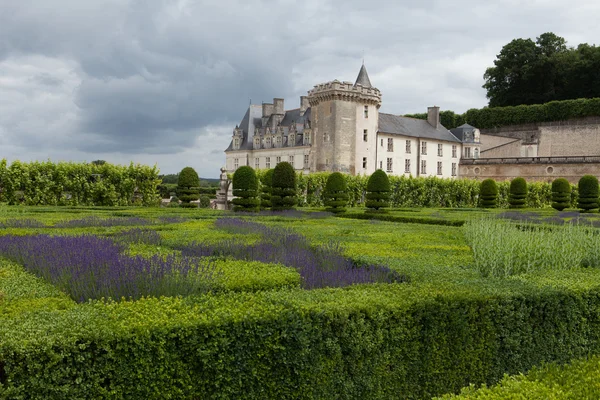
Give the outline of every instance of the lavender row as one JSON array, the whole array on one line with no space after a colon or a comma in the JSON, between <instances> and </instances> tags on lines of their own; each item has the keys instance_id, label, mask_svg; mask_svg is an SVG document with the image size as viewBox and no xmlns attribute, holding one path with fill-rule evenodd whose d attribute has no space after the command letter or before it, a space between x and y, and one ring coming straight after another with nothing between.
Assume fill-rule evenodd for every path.
<instances>
[{"instance_id":1,"label":"lavender row","mask_svg":"<svg viewBox=\"0 0 600 400\"><path fill-rule=\"evenodd\" d=\"M203 260L196 258L170 256L146 258L139 256L132 257L121 254L119 247L112 240L91 235L86 235L73 237L44 235L24 236L0 235L0 255L22 264L28 271L42 277L71 295L74 300L84 302L89 299L112 298L117 300L123 297L137 299L143 296L161 296L186 295L202 293L210 289L215 278L215 269L209 260Z\"/></svg>"},{"instance_id":2,"label":"lavender row","mask_svg":"<svg viewBox=\"0 0 600 400\"><path fill-rule=\"evenodd\" d=\"M235 218L216 220L216 227L239 233L258 233L263 237L259 242L252 244L247 244L234 240L228 240L217 243L199 243L195 242L179 248L183 255L199 257L230 257L243 260L282 264L297 269L301 276L304 288L308 289L328 287L343 287L355 284L381 282L387 283L408 281L408 277L398 273L385 266L373 264L358 265L348 258L342 255L342 248L338 243L332 242L324 246L312 247L304 236L287 229L270 227L260 224Z\"/></svg>"}]
</instances>

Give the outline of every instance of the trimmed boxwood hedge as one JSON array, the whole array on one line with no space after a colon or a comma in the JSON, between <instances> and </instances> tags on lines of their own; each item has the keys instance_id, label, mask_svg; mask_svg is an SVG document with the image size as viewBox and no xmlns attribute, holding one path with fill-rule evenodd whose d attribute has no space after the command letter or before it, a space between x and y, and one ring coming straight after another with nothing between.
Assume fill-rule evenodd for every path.
<instances>
[{"instance_id":1,"label":"trimmed boxwood hedge","mask_svg":"<svg viewBox=\"0 0 600 400\"><path fill-rule=\"evenodd\" d=\"M344 212L349 198L347 191L348 189L344 175L339 172L333 172L328 178L325 188L324 197L324 203L326 207L326 211L337 213Z\"/></svg>"},{"instance_id":2,"label":"trimmed boxwood hedge","mask_svg":"<svg viewBox=\"0 0 600 400\"><path fill-rule=\"evenodd\" d=\"M497 184L493 179L489 178L481 182L480 191L480 203L481 207L486 208L494 208L497 206L498 188Z\"/></svg>"},{"instance_id":3,"label":"trimmed boxwood hedge","mask_svg":"<svg viewBox=\"0 0 600 400\"><path fill-rule=\"evenodd\" d=\"M0 398L118 398L313 399L317 398L382 399L410 398L423 399L459 390L470 383L494 384L506 374L519 373L545 361L563 362L600 351L600 281L593 274L572 274L556 281L579 289L570 291L543 282L530 284L514 281L496 281L489 285L454 286L449 282L444 286L381 285L310 291L293 290L206 296L199 298L165 298L102 304L97 302L74 306L66 310L24 312L20 317L2 320L0 326Z\"/></svg>"},{"instance_id":4,"label":"trimmed boxwood hedge","mask_svg":"<svg viewBox=\"0 0 600 400\"><path fill-rule=\"evenodd\" d=\"M570 184L567 179L563 178L556 178L552 183L552 207L557 210L561 211L571 206L571 196L572 188Z\"/></svg>"},{"instance_id":5,"label":"trimmed boxwood hedge","mask_svg":"<svg viewBox=\"0 0 600 400\"><path fill-rule=\"evenodd\" d=\"M366 188L366 201L365 205L369 211L379 211L384 208L389 207L389 202L391 189L389 179L386 173L382 170L378 168L369 178Z\"/></svg>"},{"instance_id":6,"label":"trimmed boxwood hedge","mask_svg":"<svg viewBox=\"0 0 600 400\"><path fill-rule=\"evenodd\" d=\"M297 192L296 173L292 165L287 162L280 162L274 169L272 177L271 208L275 211L294 209L294 207L297 203Z\"/></svg>"},{"instance_id":7,"label":"trimmed boxwood hedge","mask_svg":"<svg viewBox=\"0 0 600 400\"><path fill-rule=\"evenodd\" d=\"M199 192L200 180L195 170L191 167L184 167L178 176L177 191L177 196L181 202L181 207L193 208L197 208L198 205L189 203L192 201L199 199Z\"/></svg>"},{"instance_id":8,"label":"trimmed boxwood hedge","mask_svg":"<svg viewBox=\"0 0 600 400\"><path fill-rule=\"evenodd\" d=\"M273 169L269 169L260 177L261 189L261 209L267 209L271 208L271 201L272 181Z\"/></svg>"},{"instance_id":9,"label":"trimmed boxwood hedge","mask_svg":"<svg viewBox=\"0 0 600 400\"><path fill-rule=\"evenodd\" d=\"M501 107L485 107L481 109L470 109L462 114L456 114L452 111L448 110L440 112L441 124L448 129L456 128L466 122L480 129L496 128L513 125L558 121L596 116L600 116L600 98L581 99L554 101L543 104L525 105ZM418 113L404 116L427 120L427 113Z\"/></svg>"},{"instance_id":10,"label":"trimmed boxwood hedge","mask_svg":"<svg viewBox=\"0 0 600 400\"><path fill-rule=\"evenodd\" d=\"M526 208L528 190L527 183L523 177L517 177L512 180L510 184L509 191L509 208Z\"/></svg>"},{"instance_id":11,"label":"trimmed boxwood hedge","mask_svg":"<svg viewBox=\"0 0 600 400\"><path fill-rule=\"evenodd\" d=\"M258 180L254 170L249 166L240 166L235 172L232 180L233 192L232 192L235 197L231 202L234 204L233 211L258 211L260 203L260 199L258 197Z\"/></svg>"},{"instance_id":12,"label":"trimmed boxwood hedge","mask_svg":"<svg viewBox=\"0 0 600 400\"><path fill-rule=\"evenodd\" d=\"M599 201L599 185L598 180L595 176L591 175L586 175L579 179L578 186L579 197L578 200L578 206L582 212L591 212L596 209L600 208Z\"/></svg>"}]
</instances>

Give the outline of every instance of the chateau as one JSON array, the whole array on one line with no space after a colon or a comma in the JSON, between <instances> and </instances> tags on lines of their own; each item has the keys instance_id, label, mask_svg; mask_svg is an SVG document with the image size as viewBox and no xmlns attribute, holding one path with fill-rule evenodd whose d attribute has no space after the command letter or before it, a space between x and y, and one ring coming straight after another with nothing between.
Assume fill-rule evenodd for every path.
<instances>
[{"instance_id":1,"label":"chateau","mask_svg":"<svg viewBox=\"0 0 600 400\"><path fill-rule=\"evenodd\" d=\"M459 174L459 163L462 158L478 158L480 153L479 130L466 124L450 131L440 124L439 107L429 107L427 121L379 112L382 102L381 92L372 86L366 69L363 65L354 84L335 80L317 85L304 96L300 96L300 108L285 110L283 98L274 98L273 102L260 105L250 105L240 124L235 127L230 145L226 150L226 172L234 172L239 166L247 165L257 169L273 168L279 162L286 161L292 164L296 170L306 173L324 171L338 171L354 175L369 175L379 168L391 175L434 176L455 179Z\"/></svg>"}]
</instances>

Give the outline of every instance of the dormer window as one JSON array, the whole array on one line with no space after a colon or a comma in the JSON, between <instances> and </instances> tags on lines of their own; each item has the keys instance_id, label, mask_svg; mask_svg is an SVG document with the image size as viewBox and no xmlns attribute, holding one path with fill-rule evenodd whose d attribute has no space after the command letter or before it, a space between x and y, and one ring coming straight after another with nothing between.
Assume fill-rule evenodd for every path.
<instances>
[{"instance_id":1,"label":"dormer window","mask_svg":"<svg viewBox=\"0 0 600 400\"><path fill-rule=\"evenodd\" d=\"M267 137L266 140L266 148L270 148L271 146L271 137Z\"/></svg>"},{"instance_id":2,"label":"dormer window","mask_svg":"<svg viewBox=\"0 0 600 400\"><path fill-rule=\"evenodd\" d=\"M294 146L295 144L295 136L296 135L292 134L288 136L288 146Z\"/></svg>"},{"instance_id":3,"label":"dormer window","mask_svg":"<svg viewBox=\"0 0 600 400\"><path fill-rule=\"evenodd\" d=\"M277 136L276 140L277 142L277 147L281 147L282 143L282 138L281 136Z\"/></svg>"},{"instance_id":4,"label":"dormer window","mask_svg":"<svg viewBox=\"0 0 600 400\"><path fill-rule=\"evenodd\" d=\"M234 149L239 149L239 138L235 138L234 141L233 145Z\"/></svg>"},{"instance_id":5,"label":"dormer window","mask_svg":"<svg viewBox=\"0 0 600 400\"><path fill-rule=\"evenodd\" d=\"M260 138L258 137L254 139L254 147L255 149L259 149L260 147Z\"/></svg>"}]
</instances>

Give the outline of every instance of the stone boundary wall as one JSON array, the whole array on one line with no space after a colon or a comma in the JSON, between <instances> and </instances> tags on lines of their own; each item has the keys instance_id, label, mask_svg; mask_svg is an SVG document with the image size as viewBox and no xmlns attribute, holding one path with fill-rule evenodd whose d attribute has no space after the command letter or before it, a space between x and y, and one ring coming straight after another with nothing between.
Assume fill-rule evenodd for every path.
<instances>
[{"instance_id":1,"label":"stone boundary wall","mask_svg":"<svg viewBox=\"0 0 600 400\"><path fill-rule=\"evenodd\" d=\"M522 177L529 181L537 181L550 182L559 177L565 178L575 185L583 175L590 174L600 178L600 156L597 157L538 157L516 158L496 158L472 160L461 160L459 168L459 174L461 178L466 178L480 180L491 178L498 181L511 180L517 177Z\"/></svg>"}]
</instances>

